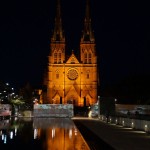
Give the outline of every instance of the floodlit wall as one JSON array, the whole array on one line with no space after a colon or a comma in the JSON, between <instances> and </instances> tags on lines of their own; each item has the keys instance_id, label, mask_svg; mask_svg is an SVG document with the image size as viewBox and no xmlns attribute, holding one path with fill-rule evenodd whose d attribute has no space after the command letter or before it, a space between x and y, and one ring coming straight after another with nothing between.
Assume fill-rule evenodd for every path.
<instances>
[{"instance_id":1,"label":"floodlit wall","mask_svg":"<svg viewBox=\"0 0 150 150\"><path fill-rule=\"evenodd\" d=\"M74 116L73 109L73 104L37 104L39 105L34 105L33 116L34 117L72 117Z\"/></svg>"}]
</instances>

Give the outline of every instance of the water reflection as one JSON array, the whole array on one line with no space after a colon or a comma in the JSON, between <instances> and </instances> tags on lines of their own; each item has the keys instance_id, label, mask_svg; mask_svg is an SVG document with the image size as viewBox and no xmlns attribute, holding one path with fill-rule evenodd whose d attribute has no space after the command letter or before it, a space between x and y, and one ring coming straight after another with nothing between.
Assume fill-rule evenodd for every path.
<instances>
[{"instance_id":1,"label":"water reflection","mask_svg":"<svg viewBox=\"0 0 150 150\"><path fill-rule=\"evenodd\" d=\"M41 139L39 138L45 139L43 143L43 149L48 150L56 150L54 149L61 150L88 150L88 148L85 142L82 138L80 134L74 124L71 119L67 118L35 118L33 122L34 132L34 139Z\"/></svg>"},{"instance_id":2,"label":"water reflection","mask_svg":"<svg viewBox=\"0 0 150 150\"><path fill-rule=\"evenodd\" d=\"M32 149L41 150L89 150L89 148L74 124L71 119L67 118L32 118L34 119L28 118L19 118L21 119L16 118L12 118L8 120L1 120L0 123L0 147L5 150L10 149L8 150L13 149L18 150L24 148L28 149L28 150Z\"/></svg>"}]
</instances>

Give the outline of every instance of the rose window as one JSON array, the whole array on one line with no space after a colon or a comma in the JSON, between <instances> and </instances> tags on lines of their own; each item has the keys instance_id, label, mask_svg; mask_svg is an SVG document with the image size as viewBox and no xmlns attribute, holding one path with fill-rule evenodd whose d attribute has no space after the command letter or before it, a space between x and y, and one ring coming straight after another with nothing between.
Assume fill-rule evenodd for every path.
<instances>
[{"instance_id":1,"label":"rose window","mask_svg":"<svg viewBox=\"0 0 150 150\"><path fill-rule=\"evenodd\" d=\"M77 79L78 75L78 72L74 69L70 69L67 74L67 76L70 80L74 80Z\"/></svg>"}]
</instances>

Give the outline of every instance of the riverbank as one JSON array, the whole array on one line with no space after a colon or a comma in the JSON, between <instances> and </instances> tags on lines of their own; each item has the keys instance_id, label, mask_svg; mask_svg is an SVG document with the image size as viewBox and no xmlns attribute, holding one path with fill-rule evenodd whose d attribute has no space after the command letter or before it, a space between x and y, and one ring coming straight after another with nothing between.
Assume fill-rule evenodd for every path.
<instances>
[{"instance_id":1,"label":"riverbank","mask_svg":"<svg viewBox=\"0 0 150 150\"><path fill-rule=\"evenodd\" d=\"M99 138L116 150L127 150L131 149L140 150L149 150L150 148L150 134L147 133L142 131L136 130L118 125L107 123L98 119L96 119L90 118L92 119L86 118L76 117L71 119L73 119L73 121L77 121L79 122L87 128ZM93 140L92 135L91 133L91 140ZM103 148L102 146L101 148ZM83 129L84 131L84 128Z\"/></svg>"}]
</instances>

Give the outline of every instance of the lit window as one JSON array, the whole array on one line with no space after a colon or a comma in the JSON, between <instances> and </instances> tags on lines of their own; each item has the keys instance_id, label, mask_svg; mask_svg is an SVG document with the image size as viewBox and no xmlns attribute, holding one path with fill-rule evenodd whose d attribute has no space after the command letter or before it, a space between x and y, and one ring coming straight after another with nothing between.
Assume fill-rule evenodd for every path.
<instances>
[{"instance_id":1,"label":"lit window","mask_svg":"<svg viewBox=\"0 0 150 150\"><path fill-rule=\"evenodd\" d=\"M59 53L58 58L58 60L59 58L58 63L61 63L61 53Z\"/></svg>"},{"instance_id":2,"label":"lit window","mask_svg":"<svg viewBox=\"0 0 150 150\"><path fill-rule=\"evenodd\" d=\"M87 53L84 54L85 62L86 64L87 62Z\"/></svg>"},{"instance_id":3,"label":"lit window","mask_svg":"<svg viewBox=\"0 0 150 150\"><path fill-rule=\"evenodd\" d=\"M89 63L92 63L91 57L91 53L89 53Z\"/></svg>"},{"instance_id":4,"label":"lit window","mask_svg":"<svg viewBox=\"0 0 150 150\"><path fill-rule=\"evenodd\" d=\"M87 79L89 79L89 72L87 75Z\"/></svg>"},{"instance_id":5,"label":"lit window","mask_svg":"<svg viewBox=\"0 0 150 150\"><path fill-rule=\"evenodd\" d=\"M56 79L59 79L59 73L56 73Z\"/></svg>"},{"instance_id":6,"label":"lit window","mask_svg":"<svg viewBox=\"0 0 150 150\"><path fill-rule=\"evenodd\" d=\"M54 53L54 63L57 63L57 53Z\"/></svg>"}]
</instances>

